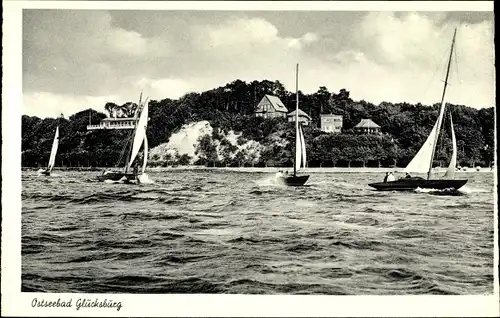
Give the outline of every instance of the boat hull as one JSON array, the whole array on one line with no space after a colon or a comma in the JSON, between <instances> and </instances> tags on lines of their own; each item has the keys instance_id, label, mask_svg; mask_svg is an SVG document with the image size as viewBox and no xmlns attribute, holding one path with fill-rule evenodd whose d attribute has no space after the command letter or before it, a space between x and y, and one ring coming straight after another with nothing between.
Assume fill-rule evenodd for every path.
<instances>
[{"instance_id":1,"label":"boat hull","mask_svg":"<svg viewBox=\"0 0 500 318\"><path fill-rule=\"evenodd\" d=\"M309 177L309 175L304 175L302 176L296 176L282 177L283 183L289 186L302 186L308 181Z\"/></svg>"},{"instance_id":2,"label":"boat hull","mask_svg":"<svg viewBox=\"0 0 500 318\"><path fill-rule=\"evenodd\" d=\"M128 173L116 171L112 171L104 174L98 175L97 178L99 181L103 182L107 180L112 181L118 181L122 180L125 182L135 181L136 179L136 175L132 173Z\"/></svg>"},{"instance_id":3,"label":"boat hull","mask_svg":"<svg viewBox=\"0 0 500 318\"><path fill-rule=\"evenodd\" d=\"M46 170L42 170L44 171L40 171L40 173L41 175L50 176L51 172L52 171Z\"/></svg>"},{"instance_id":4,"label":"boat hull","mask_svg":"<svg viewBox=\"0 0 500 318\"><path fill-rule=\"evenodd\" d=\"M455 189L457 190L466 184L468 180L466 179L459 180L451 179L437 179L433 180L421 179L410 179L401 179L393 181L386 182L372 183L368 185L378 190L397 191L414 190L418 188L425 189L435 189L439 190L450 189Z\"/></svg>"}]
</instances>

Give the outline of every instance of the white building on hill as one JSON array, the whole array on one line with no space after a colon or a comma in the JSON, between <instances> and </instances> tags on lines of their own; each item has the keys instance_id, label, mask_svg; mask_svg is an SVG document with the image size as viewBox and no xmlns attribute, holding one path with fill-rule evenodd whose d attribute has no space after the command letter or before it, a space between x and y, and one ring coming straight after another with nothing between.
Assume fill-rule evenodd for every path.
<instances>
[{"instance_id":1,"label":"white building on hill","mask_svg":"<svg viewBox=\"0 0 500 318\"><path fill-rule=\"evenodd\" d=\"M341 133L343 125L343 119L341 115L325 114L321 114L320 116L320 120L321 130L328 133Z\"/></svg>"}]
</instances>

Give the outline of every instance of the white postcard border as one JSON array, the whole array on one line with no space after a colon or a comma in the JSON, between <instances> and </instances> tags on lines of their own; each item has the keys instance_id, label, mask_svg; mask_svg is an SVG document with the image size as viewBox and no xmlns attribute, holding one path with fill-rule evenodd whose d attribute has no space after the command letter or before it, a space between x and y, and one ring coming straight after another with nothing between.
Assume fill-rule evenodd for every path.
<instances>
[{"instance_id":1,"label":"white postcard border","mask_svg":"<svg viewBox=\"0 0 500 318\"><path fill-rule=\"evenodd\" d=\"M106 294L77 294L21 293L21 161L20 154L22 89L22 9L87 9L196 10L321 10L350 11L354 10L373 11L493 11L493 1L466 1L462 2L446 1L405 2L399 1L348 2L294 1L264 2L188 1L182 2L110 1L106 2L92 1L3 1L3 40L2 133L2 211L2 315L47 316L245 316L372 316L435 316L499 316L498 239L498 227L494 232L495 247L494 258L494 294L483 296L310 296L219 295L169 294L164 295ZM92 301L97 298L101 301L105 299L121 302L121 309L111 308L95 309L85 308L75 309L78 299L88 299ZM72 299L72 308L47 308L31 307L34 298L52 301ZM495 191L495 224L498 224L498 198ZM495 174L495 188L498 181Z\"/></svg>"}]
</instances>

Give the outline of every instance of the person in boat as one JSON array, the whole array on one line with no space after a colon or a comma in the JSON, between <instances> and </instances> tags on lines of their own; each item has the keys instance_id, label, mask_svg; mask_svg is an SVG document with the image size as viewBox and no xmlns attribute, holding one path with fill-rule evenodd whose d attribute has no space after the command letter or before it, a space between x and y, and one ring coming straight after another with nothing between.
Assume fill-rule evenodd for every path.
<instances>
[{"instance_id":1,"label":"person in boat","mask_svg":"<svg viewBox=\"0 0 500 318\"><path fill-rule=\"evenodd\" d=\"M279 170L276 174L276 178L279 178L283 176L283 174L282 170Z\"/></svg>"},{"instance_id":2,"label":"person in boat","mask_svg":"<svg viewBox=\"0 0 500 318\"><path fill-rule=\"evenodd\" d=\"M387 182L395 181L395 178L392 172L389 172L389 175L387 177Z\"/></svg>"},{"instance_id":3,"label":"person in boat","mask_svg":"<svg viewBox=\"0 0 500 318\"><path fill-rule=\"evenodd\" d=\"M389 172L386 172L383 182L387 182L388 180Z\"/></svg>"},{"instance_id":4,"label":"person in boat","mask_svg":"<svg viewBox=\"0 0 500 318\"><path fill-rule=\"evenodd\" d=\"M138 164L137 162L134 166L133 170L133 174L136 182L138 184L140 183L139 176L139 169Z\"/></svg>"}]
</instances>

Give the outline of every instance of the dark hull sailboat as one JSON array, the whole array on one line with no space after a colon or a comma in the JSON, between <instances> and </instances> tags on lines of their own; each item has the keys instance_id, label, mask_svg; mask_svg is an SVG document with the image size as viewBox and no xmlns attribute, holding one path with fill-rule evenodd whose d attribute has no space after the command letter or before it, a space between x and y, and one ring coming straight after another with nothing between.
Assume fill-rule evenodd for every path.
<instances>
[{"instance_id":1,"label":"dark hull sailboat","mask_svg":"<svg viewBox=\"0 0 500 318\"><path fill-rule=\"evenodd\" d=\"M288 186L302 186L309 180L309 175L297 175L297 170L306 167L306 149L305 140L301 125L299 123L299 106L298 83L298 63L296 69L296 99L295 122L295 147L294 170L293 175L289 176L288 175L284 176L278 176L282 183Z\"/></svg>"},{"instance_id":2,"label":"dark hull sailboat","mask_svg":"<svg viewBox=\"0 0 500 318\"><path fill-rule=\"evenodd\" d=\"M116 171L108 170L97 176L98 181L103 182L108 181L130 183L140 183L139 176L144 174L147 162L148 150L148 146L146 132L148 116L148 103L147 98L143 105L141 104L142 96L142 92L139 102L139 107L143 106L140 112L140 116L136 124L134 131L133 142L132 140L130 151L130 158L127 160L124 171ZM136 166L131 172L130 169L140 149L141 145L144 145L144 150L142 171L140 174Z\"/></svg>"},{"instance_id":3,"label":"dark hull sailboat","mask_svg":"<svg viewBox=\"0 0 500 318\"><path fill-rule=\"evenodd\" d=\"M408 190L414 190L418 188L425 189L448 190L458 190L467 183L468 179L453 179L457 162L457 144L454 130L452 117L450 112L450 125L453 149L451 160L443 179L431 179L432 173L432 164L434 159L439 133L441 128L446 106L445 97L449 76L456 35L456 30L455 28L448 63L439 113L437 120L427 139L405 169L405 172L409 172L422 173L427 172L427 179L419 177L410 177L388 182L372 183L368 185L378 190L397 190L401 191Z\"/></svg>"},{"instance_id":4,"label":"dark hull sailboat","mask_svg":"<svg viewBox=\"0 0 500 318\"><path fill-rule=\"evenodd\" d=\"M386 182L372 183L368 185L378 190L387 191L409 191L414 190L418 188L423 189L434 189L438 190L451 189L457 190L466 184L468 180L450 179L439 179L429 180L421 178L405 178L397 180Z\"/></svg>"},{"instance_id":5,"label":"dark hull sailboat","mask_svg":"<svg viewBox=\"0 0 500 318\"><path fill-rule=\"evenodd\" d=\"M283 183L289 186L302 186L308 181L309 177L309 175L304 175L302 176L297 176L281 177L281 178L283 181Z\"/></svg>"},{"instance_id":6,"label":"dark hull sailboat","mask_svg":"<svg viewBox=\"0 0 500 318\"><path fill-rule=\"evenodd\" d=\"M44 170L39 173L42 175L49 176L51 175L51 171L47 169L48 170Z\"/></svg>"},{"instance_id":7,"label":"dark hull sailboat","mask_svg":"<svg viewBox=\"0 0 500 318\"><path fill-rule=\"evenodd\" d=\"M103 182L107 180L112 181L119 181L121 180L125 182L129 182L134 181L137 179L137 175L133 173L129 173L114 171L107 171L102 174L103 175L98 175L97 178L99 181Z\"/></svg>"}]
</instances>

